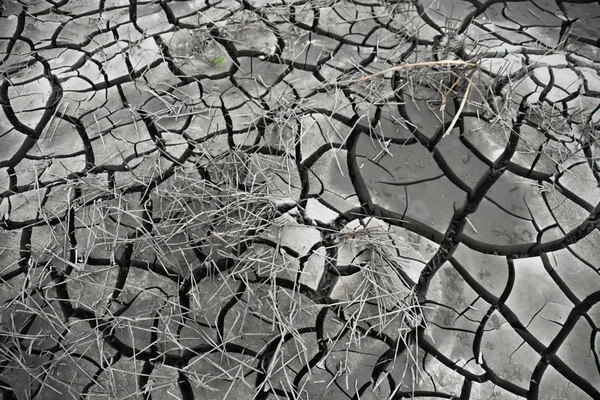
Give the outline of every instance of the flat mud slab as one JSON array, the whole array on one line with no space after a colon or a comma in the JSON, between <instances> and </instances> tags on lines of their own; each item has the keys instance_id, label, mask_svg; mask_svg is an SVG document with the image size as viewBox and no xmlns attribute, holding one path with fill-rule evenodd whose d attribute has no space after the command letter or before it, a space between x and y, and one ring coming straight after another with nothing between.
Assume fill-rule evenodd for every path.
<instances>
[{"instance_id":1,"label":"flat mud slab","mask_svg":"<svg viewBox=\"0 0 600 400\"><path fill-rule=\"evenodd\" d=\"M69 1L4 0L0 2L0 398L5 399L401 399L600 399L600 4L594 1L325 0L313 1L228 0L212 1Z\"/></svg>"}]
</instances>

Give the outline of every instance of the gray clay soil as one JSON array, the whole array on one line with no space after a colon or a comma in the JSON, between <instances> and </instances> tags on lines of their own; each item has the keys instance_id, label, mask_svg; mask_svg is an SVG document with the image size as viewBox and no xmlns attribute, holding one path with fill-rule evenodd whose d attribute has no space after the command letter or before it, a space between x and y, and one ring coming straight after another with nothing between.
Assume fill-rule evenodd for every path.
<instances>
[{"instance_id":1,"label":"gray clay soil","mask_svg":"<svg viewBox=\"0 0 600 400\"><path fill-rule=\"evenodd\" d=\"M600 399L600 3L595 1L356 0L72 1L0 0L0 397L4 399L428 399L495 400L516 399L564 400Z\"/></svg>"}]
</instances>

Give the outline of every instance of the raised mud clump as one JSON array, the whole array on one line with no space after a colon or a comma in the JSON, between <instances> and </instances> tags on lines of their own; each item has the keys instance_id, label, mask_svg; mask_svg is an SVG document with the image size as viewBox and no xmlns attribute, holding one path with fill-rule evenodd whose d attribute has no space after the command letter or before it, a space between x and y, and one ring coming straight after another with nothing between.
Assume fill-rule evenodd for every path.
<instances>
[{"instance_id":1,"label":"raised mud clump","mask_svg":"<svg viewBox=\"0 0 600 400\"><path fill-rule=\"evenodd\" d=\"M223 45L213 37L209 31L202 29L180 29L170 34L164 34L163 39L170 50L175 65L187 76L212 76L225 74L232 67L232 61Z\"/></svg>"}]
</instances>

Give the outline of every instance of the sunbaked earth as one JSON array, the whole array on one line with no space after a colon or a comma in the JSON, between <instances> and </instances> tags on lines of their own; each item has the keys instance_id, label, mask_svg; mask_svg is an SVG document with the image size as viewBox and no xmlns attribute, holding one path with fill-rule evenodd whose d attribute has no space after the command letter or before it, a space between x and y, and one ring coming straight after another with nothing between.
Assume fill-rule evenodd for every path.
<instances>
[{"instance_id":1,"label":"sunbaked earth","mask_svg":"<svg viewBox=\"0 0 600 400\"><path fill-rule=\"evenodd\" d=\"M600 3L582 0L478 1L473 0L163 1L53 1L0 0L0 393L3 399L472 399L600 399Z\"/></svg>"}]
</instances>

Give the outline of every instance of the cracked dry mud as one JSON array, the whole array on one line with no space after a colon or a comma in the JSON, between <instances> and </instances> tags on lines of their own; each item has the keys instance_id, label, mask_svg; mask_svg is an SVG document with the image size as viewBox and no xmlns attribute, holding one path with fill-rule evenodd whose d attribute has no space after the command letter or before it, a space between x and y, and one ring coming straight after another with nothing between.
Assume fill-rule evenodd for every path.
<instances>
[{"instance_id":1,"label":"cracked dry mud","mask_svg":"<svg viewBox=\"0 0 600 400\"><path fill-rule=\"evenodd\" d=\"M0 0L0 392L4 399L173 399L398 399L600 399L600 158L600 3L589 0L481 1L345 1L234 1L30 1Z\"/></svg>"}]
</instances>

